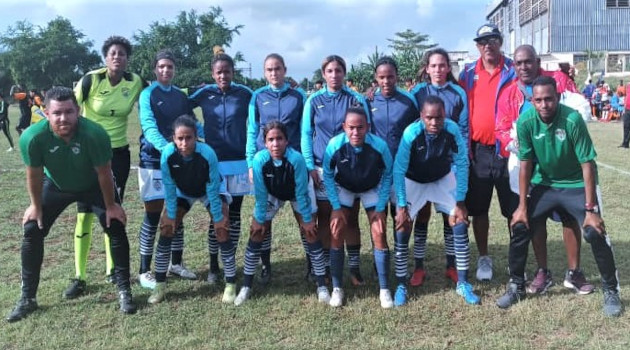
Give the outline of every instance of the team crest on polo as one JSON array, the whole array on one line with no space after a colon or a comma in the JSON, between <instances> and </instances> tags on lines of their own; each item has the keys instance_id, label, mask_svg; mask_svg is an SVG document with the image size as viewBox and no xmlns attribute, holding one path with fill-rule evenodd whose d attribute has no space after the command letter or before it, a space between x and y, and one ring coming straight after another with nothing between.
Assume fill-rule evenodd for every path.
<instances>
[{"instance_id":1,"label":"team crest on polo","mask_svg":"<svg viewBox=\"0 0 630 350\"><path fill-rule=\"evenodd\" d=\"M563 141L566 139L566 131L563 129L556 129L555 134L555 135L558 140L562 142Z\"/></svg>"},{"instance_id":2,"label":"team crest on polo","mask_svg":"<svg viewBox=\"0 0 630 350\"><path fill-rule=\"evenodd\" d=\"M74 143L74 144L71 148L72 152L76 155L78 155L80 152L80 144L78 143Z\"/></svg>"},{"instance_id":3,"label":"team crest on polo","mask_svg":"<svg viewBox=\"0 0 630 350\"><path fill-rule=\"evenodd\" d=\"M129 97L130 89L126 87L123 87L121 90L122 94L125 98Z\"/></svg>"}]
</instances>

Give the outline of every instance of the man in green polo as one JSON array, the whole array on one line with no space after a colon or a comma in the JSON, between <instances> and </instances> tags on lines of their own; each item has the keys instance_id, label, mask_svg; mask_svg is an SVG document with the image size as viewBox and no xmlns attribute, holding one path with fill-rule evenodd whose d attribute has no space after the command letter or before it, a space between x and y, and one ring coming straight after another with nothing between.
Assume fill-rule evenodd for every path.
<instances>
[{"instance_id":1,"label":"man in green polo","mask_svg":"<svg viewBox=\"0 0 630 350\"><path fill-rule=\"evenodd\" d=\"M597 172L595 160L596 153L585 123L578 112L559 103L555 79L540 75L532 84L532 103L535 107L521 114L517 122L517 130L519 145L520 172L519 177L519 205L512 218L512 235L509 248L509 261L510 281L506 293L497 300L497 305L501 308L508 308L525 297L525 286L524 271L526 263L528 246L532 236L545 229L546 219L553 210L573 218L582 226L584 239L590 244L602 279L604 298L604 315L615 317L620 315L623 308L619 295L619 286L613 253L603 220L600 215L599 201L596 194Z\"/></svg>"},{"instance_id":2,"label":"man in green polo","mask_svg":"<svg viewBox=\"0 0 630 350\"><path fill-rule=\"evenodd\" d=\"M14 309L6 318L9 322L18 321L37 309L36 295L39 282L44 249L44 240L52 225L65 208L71 204L79 201L90 205L110 239L119 297L120 310L124 313L133 313L137 310L132 300L129 277L129 245L125 231L126 215L119 203L110 165L112 154L109 136L101 126L85 118L79 118L79 106L72 90L64 87L53 87L46 95L46 112L47 120L36 124L24 131L20 139L20 148L26 167L27 188L30 198L30 205L26 210L23 217L24 234L21 248L22 276L22 295Z\"/></svg>"}]
</instances>

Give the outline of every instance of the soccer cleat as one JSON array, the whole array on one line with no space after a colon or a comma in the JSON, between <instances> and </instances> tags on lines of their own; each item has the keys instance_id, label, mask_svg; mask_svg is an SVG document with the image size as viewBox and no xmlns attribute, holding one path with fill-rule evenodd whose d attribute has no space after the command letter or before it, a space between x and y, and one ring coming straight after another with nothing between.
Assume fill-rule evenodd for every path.
<instances>
[{"instance_id":1,"label":"soccer cleat","mask_svg":"<svg viewBox=\"0 0 630 350\"><path fill-rule=\"evenodd\" d=\"M210 271L208 274L207 279L207 283L211 284L212 285L216 284L219 278L219 272L214 272Z\"/></svg>"},{"instance_id":2,"label":"soccer cleat","mask_svg":"<svg viewBox=\"0 0 630 350\"><path fill-rule=\"evenodd\" d=\"M481 256L478 258L476 276L477 280L482 281L488 281L492 280L493 274L493 263L491 257L487 256Z\"/></svg>"},{"instance_id":3,"label":"soccer cleat","mask_svg":"<svg viewBox=\"0 0 630 350\"><path fill-rule=\"evenodd\" d=\"M582 295L586 295L591 293L594 291L595 287L587 281L581 269L577 269L575 270L567 270L565 274L565 278L563 283L564 287L571 289L578 294Z\"/></svg>"},{"instance_id":4,"label":"soccer cleat","mask_svg":"<svg viewBox=\"0 0 630 350\"><path fill-rule=\"evenodd\" d=\"M139 274L138 279L140 284L143 288L150 289L154 289L156 285L156 281L153 275L150 271L148 271L143 273Z\"/></svg>"},{"instance_id":5,"label":"soccer cleat","mask_svg":"<svg viewBox=\"0 0 630 350\"><path fill-rule=\"evenodd\" d=\"M197 275L193 272L188 269L182 264L170 264L169 267L168 272L171 274L176 275L182 278L190 280L195 280L197 279Z\"/></svg>"},{"instance_id":6,"label":"soccer cleat","mask_svg":"<svg viewBox=\"0 0 630 350\"><path fill-rule=\"evenodd\" d=\"M392 308L394 305L392 298L391 293L389 289L380 289L379 297L380 301L381 307L385 309Z\"/></svg>"},{"instance_id":7,"label":"soccer cleat","mask_svg":"<svg viewBox=\"0 0 630 350\"><path fill-rule=\"evenodd\" d=\"M321 303L326 303L326 304L330 303L331 297L329 292L326 286L322 286L317 288L317 293L318 301Z\"/></svg>"},{"instance_id":8,"label":"soccer cleat","mask_svg":"<svg viewBox=\"0 0 630 350\"><path fill-rule=\"evenodd\" d=\"M119 301L120 311L126 314L132 314L136 313L137 309L136 305L133 302L132 295L130 290L123 290L118 292L119 294Z\"/></svg>"},{"instance_id":9,"label":"soccer cleat","mask_svg":"<svg viewBox=\"0 0 630 350\"><path fill-rule=\"evenodd\" d=\"M165 299L166 291L166 282L157 282L156 285L155 290L154 288L151 295L148 299L148 303L152 304L156 304L161 302Z\"/></svg>"},{"instance_id":10,"label":"soccer cleat","mask_svg":"<svg viewBox=\"0 0 630 350\"><path fill-rule=\"evenodd\" d=\"M234 300L234 304L237 306L243 305L242 304L251 297L252 289L249 287L243 286Z\"/></svg>"},{"instance_id":11,"label":"soccer cleat","mask_svg":"<svg viewBox=\"0 0 630 350\"><path fill-rule=\"evenodd\" d=\"M365 282L363 278L359 269L357 268L354 268L350 269L350 279L353 286L361 286L365 285Z\"/></svg>"},{"instance_id":12,"label":"soccer cleat","mask_svg":"<svg viewBox=\"0 0 630 350\"><path fill-rule=\"evenodd\" d=\"M113 272L111 273L106 275L106 282L111 284L116 285L116 279L114 274Z\"/></svg>"},{"instance_id":13,"label":"soccer cleat","mask_svg":"<svg viewBox=\"0 0 630 350\"><path fill-rule=\"evenodd\" d=\"M517 303L526 297L526 294L523 285L519 285L515 283L510 282L506 291L497 301L496 303L499 308L506 309Z\"/></svg>"},{"instance_id":14,"label":"soccer cleat","mask_svg":"<svg viewBox=\"0 0 630 350\"><path fill-rule=\"evenodd\" d=\"M271 279L271 268L270 266L262 265L260 277L260 279L259 281L261 285L267 285L270 283Z\"/></svg>"},{"instance_id":15,"label":"soccer cleat","mask_svg":"<svg viewBox=\"0 0 630 350\"><path fill-rule=\"evenodd\" d=\"M618 292L613 290L604 290L604 303L603 310L604 314L608 317L617 317L621 315L623 308Z\"/></svg>"},{"instance_id":16,"label":"soccer cleat","mask_svg":"<svg viewBox=\"0 0 630 350\"><path fill-rule=\"evenodd\" d=\"M86 282L82 280L78 279L71 279L71 281L69 285L65 291L64 290L63 297L66 299L74 299L84 294L86 290Z\"/></svg>"},{"instance_id":17,"label":"soccer cleat","mask_svg":"<svg viewBox=\"0 0 630 350\"><path fill-rule=\"evenodd\" d=\"M332 307L340 307L343 305L344 293L342 288L333 288L332 294L330 299L329 304Z\"/></svg>"},{"instance_id":18,"label":"soccer cleat","mask_svg":"<svg viewBox=\"0 0 630 350\"><path fill-rule=\"evenodd\" d=\"M399 307L405 305L407 302L407 287L401 284L397 287L394 297L394 306Z\"/></svg>"},{"instance_id":19,"label":"soccer cleat","mask_svg":"<svg viewBox=\"0 0 630 350\"><path fill-rule=\"evenodd\" d=\"M445 271L445 277L455 283L458 283L458 276L456 268L452 266L449 266Z\"/></svg>"},{"instance_id":20,"label":"soccer cleat","mask_svg":"<svg viewBox=\"0 0 630 350\"><path fill-rule=\"evenodd\" d=\"M12 152L15 150L13 149L15 148L11 147L7 149L6 152Z\"/></svg>"},{"instance_id":21,"label":"soccer cleat","mask_svg":"<svg viewBox=\"0 0 630 350\"><path fill-rule=\"evenodd\" d=\"M24 318L38 309L38 305L35 298L30 298L22 297L17 303L15 307L11 312L5 319L9 322L15 322L20 320Z\"/></svg>"},{"instance_id":22,"label":"soccer cleat","mask_svg":"<svg viewBox=\"0 0 630 350\"><path fill-rule=\"evenodd\" d=\"M551 271L541 268L539 268L536 273L533 280L526 289L528 294L541 294L541 295L546 293L549 287L551 287L553 283L552 278Z\"/></svg>"},{"instance_id":23,"label":"soccer cleat","mask_svg":"<svg viewBox=\"0 0 630 350\"><path fill-rule=\"evenodd\" d=\"M456 290L457 294L463 297L467 304L477 305L481 303L481 300L479 296L474 293L472 285L470 283L461 281L463 282L457 282L457 285Z\"/></svg>"},{"instance_id":24,"label":"soccer cleat","mask_svg":"<svg viewBox=\"0 0 630 350\"><path fill-rule=\"evenodd\" d=\"M226 283L225 286L224 292L222 297L222 301L223 303L232 304L234 303L236 296L236 287L235 283Z\"/></svg>"},{"instance_id":25,"label":"soccer cleat","mask_svg":"<svg viewBox=\"0 0 630 350\"><path fill-rule=\"evenodd\" d=\"M411 286L416 287L420 286L424 283L426 276L426 272L424 269L420 268L416 268L413 273L409 283Z\"/></svg>"}]
</instances>

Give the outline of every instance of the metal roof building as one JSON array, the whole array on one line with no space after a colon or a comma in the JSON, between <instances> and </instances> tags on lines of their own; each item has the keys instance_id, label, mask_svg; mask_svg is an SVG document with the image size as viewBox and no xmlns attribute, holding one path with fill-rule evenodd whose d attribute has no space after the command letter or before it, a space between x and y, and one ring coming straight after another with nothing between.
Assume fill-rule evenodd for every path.
<instances>
[{"instance_id":1,"label":"metal roof building","mask_svg":"<svg viewBox=\"0 0 630 350\"><path fill-rule=\"evenodd\" d=\"M584 61L590 61L589 71L604 69L608 72L630 72L630 0L492 0L487 8L486 18L497 25L504 35L503 49L509 54L513 53L515 48L522 44L530 44L534 46L545 62L553 62L567 61L575 64Z\"/></svg>"}]
</instances>

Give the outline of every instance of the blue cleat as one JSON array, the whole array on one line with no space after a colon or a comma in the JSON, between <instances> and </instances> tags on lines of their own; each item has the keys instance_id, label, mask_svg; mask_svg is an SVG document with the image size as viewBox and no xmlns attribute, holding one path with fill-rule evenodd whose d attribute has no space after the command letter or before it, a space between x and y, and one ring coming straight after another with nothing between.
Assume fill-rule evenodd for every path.
<instances>
[{"instance_id":1,"label":"blue cleat","mask_svg":"<svg viewBox=\"0 0 630 350\"><path fill-rule=\"evenodd\" d=\"M457 294L463 297L468 304L476 305L480 304L481 300L480 297L473 292L473 288L471 284L467 282L458 282L457 285L456 290Z\"/></svg>"},{"instance_id":2,"label":"blue cleat","mask_svg":"<svg viewBox=\"0 0 630 350\"><path fill-rule=\"evenodd\" d=\"M394 306L399 307L405 305L407 302L407 289L405 285L401 284L397 287L394 297Z\"/></svg>"}]
</instances>

